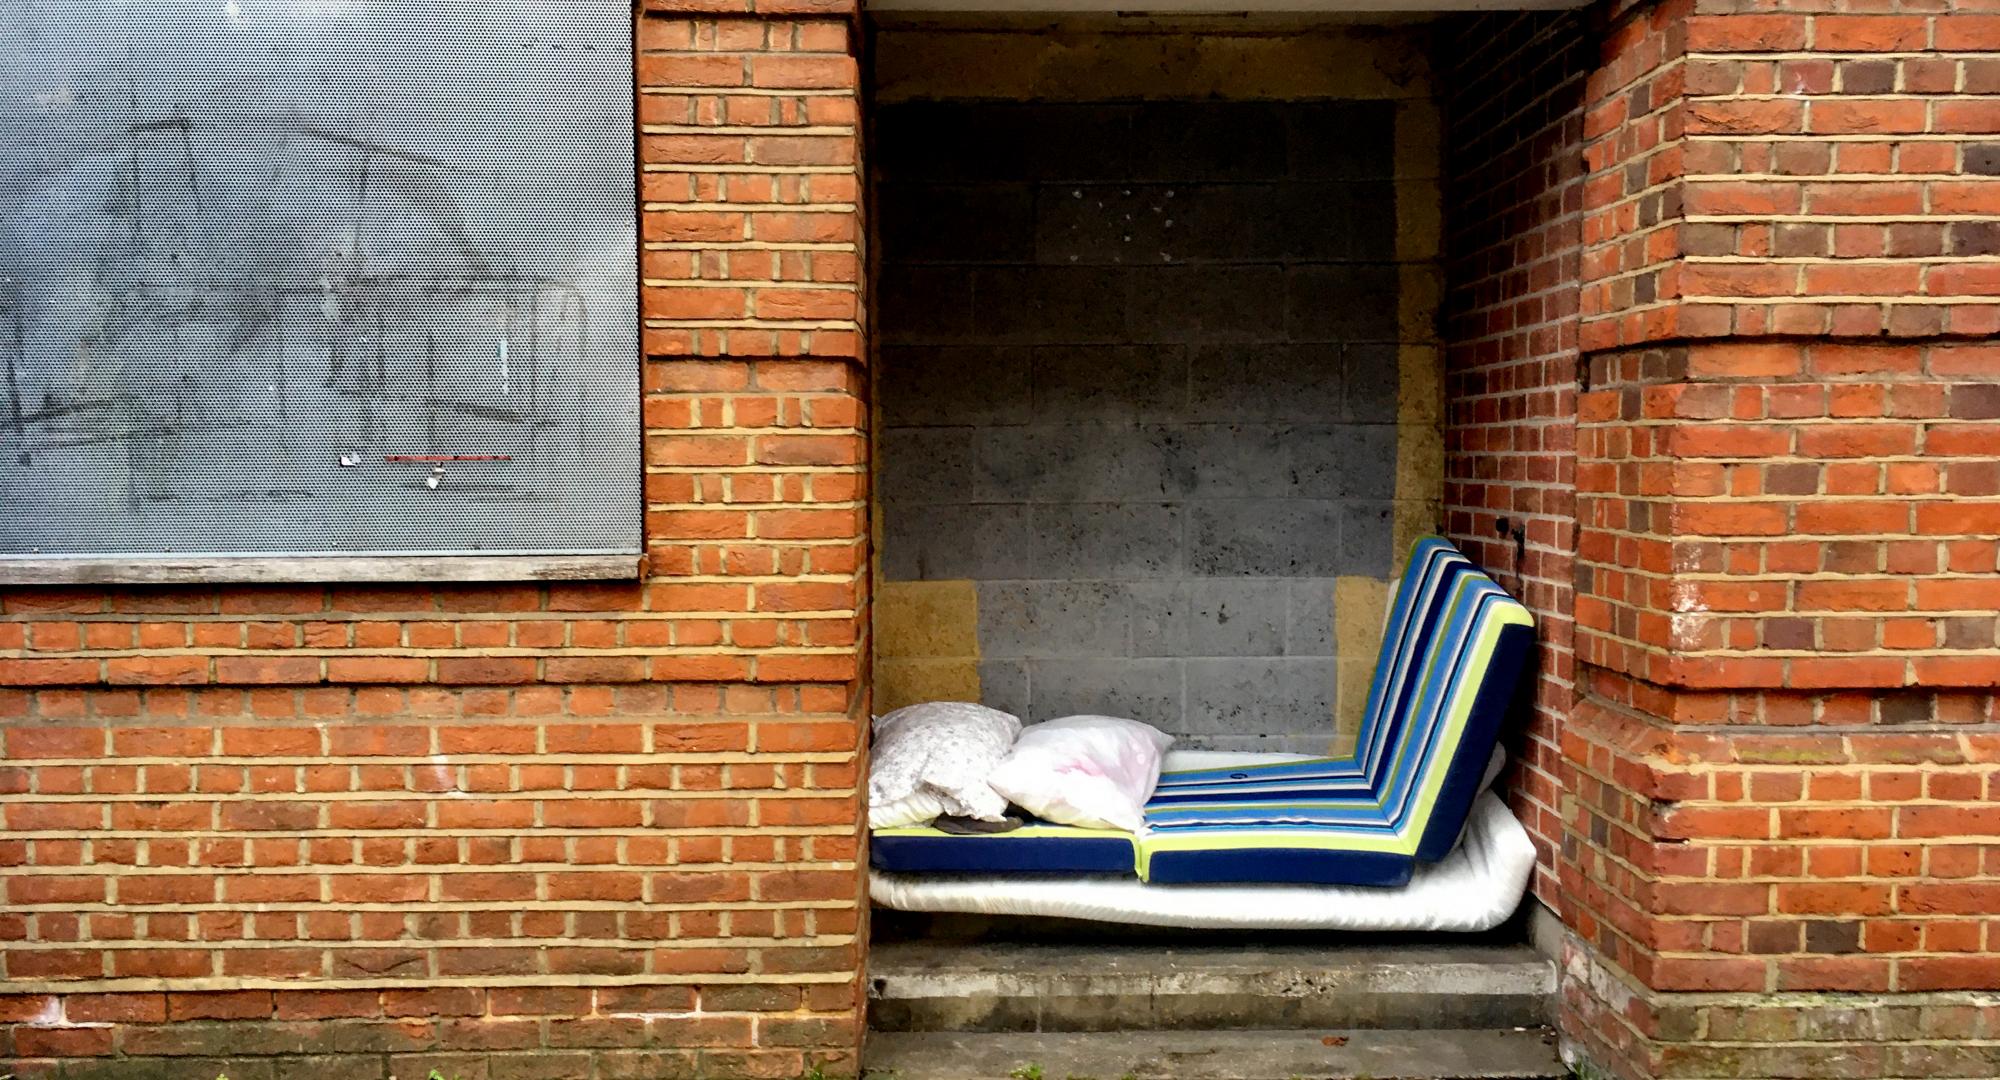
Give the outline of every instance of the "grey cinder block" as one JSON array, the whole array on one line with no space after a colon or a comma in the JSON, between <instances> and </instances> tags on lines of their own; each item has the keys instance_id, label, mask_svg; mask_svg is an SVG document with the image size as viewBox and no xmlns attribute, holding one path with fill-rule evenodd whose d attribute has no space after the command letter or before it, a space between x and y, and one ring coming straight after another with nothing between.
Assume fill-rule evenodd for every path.
<instances>
[{"instance_id":1,"label":"grey cinder block","mask_svg":"<svg viewBox=\"0 0 2000 1080\"><path fill-rule=\"evenodd\" d=\"M884 344L904 344L970 342L974 337L972 298L973 272L953 267L904 266L884 266L876 279L879 334Z\"/></svg>"},{"instance_id":2,"label":"grey cinder block","mask_svg":"<svg viewBox=\"0 0 2000 1080\"><path fill-rule=\"evenodd\" d=\"M1133 715L1187 736L1182 744L1320 752L1332 736L1334 576L1388 572L1399 383L1394 102L931 102L885 106L875 124L882 274L877 283L884 574L889 580L970 578L977 581L985 699L1034 719L1083 710ZM1197 695L1185 694L1184 664L1202 664Z\"/></svg>"},{"instance_id":3,"label":"grey cinder block","mask_svg":"<svg viewBox=\"0 0 2000 1080\"><path fill-rule=\"evenodd\" d=\"M1187 424L1155 429L1152 435L1164 454L1164 488L1172 496L1195 499L1211 498L1274 497L1286 495L1293 485L1286 455L1287 429L1273 424Z\"/></svg>"},{"instance_id":4,"label":"grey cinder block","mask_svg":"<svg viewBox=\"0 0 2000 1080\"><path fill-rule=\"evenodd\" d=\"M1338 501L1286 498L1230 500L1192 504L1188 517L1188 560L1191 571L1204 576L1324 576L1343 572L1342 533L1346 504Z\"/></svg>"},{"instance_id":5,"label":"grey cinder block","mask_svg":"<svg viewBox=\"0 0 2000 1080\"><path fill-rule=\"evenodd\" d=\"M1038 658L1123 655L1129 650L1131 598L1127 586L1114 582L1090 581L982 581L978 587L978 636L982 656L998 658Z\"/></svg>"},{"instance_id":6,"label":"grey cinder block","mask_svg":"<svg viewBox=\"0 0 2000 1080\"><path fill-rule=\"evenodd\" d=\"M1343 512L1340 574L1357 575L1387 578L1393 561L1393 503L1372 501L1347 503Z\"/></svg>"},{"instance_id":7,"label":"grey cinder block","mask_svg":"<svg viewBox=\"0 0 2000 1080\"><path fill-rule=\"evenodd\" d=\"M1302 201L1322 194L1326 199L1317 213L1300 208L1304 228L1342 229L1346 258L1363 262L1390 262L1396 260L1398 223L1397 188L1393 181L1378 180L1320 187L1316 193L1304 185L1288 188ZM1303 231L1293 234L1301 245L1285 254L1299 258L1316 258L1315 251L1332 249L1316 246L1331 242L1331 236L1313 237ZM1344 224L1337 226L1331 222L1337 213L1345 216Z\"/></svg>"},{"instance_id":8,"label":"grey cinder block","mask_svg":"<svg viewBox=\"0 0 2000 1080\"><path fill-rule=\"evenodd\" d=\"M1133 581L1127 585L1131 655L1143 657L1178 657L1188 655L1187 592L1190 586L1189 580Z\"/></svg>"},{"instance_id":9,"label":"grey cinder block","mask_svg":"<svg viewBox=\"0 0 2000 1080\"><path fill-rule=\"evenodd\" d=\"M1186 413L1188 393L1187 352L1178 346L1143 346L1045 346L1032 350L1032 378L1033 414L1040 423L1154 422L1178 419Z\"/></svg>"},{"instance_id":10,"label":"grey cinder block","mask_svg":"<svg viewBox=\"0 0 2000 1080\"><path fill-rule=\"evenodd\" d=\"M1186 720L1189 730L1219 734L1265 734L1323 730L1331 734L1335 668L1331 658L1192 658L1186 661Z\"/></svg>"},{"instance_id":11,"label":"grey cinder block","mask_svg":"<svg viewBox=\"0 0 2000 1080\"><path fill-rule=\"evenodd\" d=\"M932 426L990 426L1028 423L1035 415L1031 391L1032 356L1028 348L976 345L889 346L881 349L879 395L885 427Z\"/></svg>"},{"instance_id":12,"label":"grey cinder block","mask_svg":"<svg viewBox=\"0 0 2000 1080\"><path fill-rule=\"evenodd\" d=\"M1344 424L1311 426L1301 425L1289 429L1282 444L1295 492L1307 498L1363 498L1386 499L1394 497L1397 433L1392 424Z\"/></svg>"},{"instance_id":13,"label":"grey cinder block","mask_svg":"<svg viewBox=\"0 0 2000 1080\"><path fill-rule=\"evenodd\" d=\"M1186 567L1182 549L1182 507L1170 504L1081 503L1033 505L1036 565L1041 576L1075 579L1131 579L1154 578L1178 574Z\"/></svg>"},{"instance_id":14,"label":"grey cinder block","mask_svg":"<svg viewBox=\"0 0 2000 1080\"><path fill-rule=\"evenodd\" d=\"M1031 686L1027 663L1019 660L983 660L978 664L981 704L1025 718L1031 713Z\"/></svg>"},{"instance_id":15,"label":"grey cinder block","mask_svg":"<svg viewBox=\"0 0 2000 1080\"><path fill-rule=\"evenodd\" d=\"M1030 184L955 184L885 183L878 192L879 234L884 260L891 263L926 262L1023 262L1034 258L1035 234L1035 190Z\"/></svg>"},{"instance_id":16,"label":"grey cinder block","mask_svg":"<svg viewBox=\"0 0 2000 1080\"><path fill-rule=\"evenodd\" d=\"M885 503L964 503L975 479L975 441L981 430L973 427L891 428L878 435L880 499Z\"/></svg>"},{"instance_id":17,"label":"grey cinder block","mask_svg":"<svg viewBox=\"0 0 2000 1080\"><path fill-rule=\"evenodd\" d=\"M1018 171L1029 178L1045 181L1123 181L1134 179L1147 152L1135 130L1144 107L1132 104L1079 103L1037 103L1021 105L977 105L976 110L988 113L996 126L1004 126L1020 142Z\"/></svg>"},{"instance_id":18,"label":"grey cinder block","mask_svg":"<svg viewBox=\"0 0 2000 1080\"><path fill-rule=\"evenodd\" d=\"M1294 579L1288 582L1288 603L1284 653L1293 656L1331 656L1335 655L1334 620L1338 617L1335 608L1335 581L1330 578Z\"/></svg>"},{"instance_id":19,"label":"grey cinder block","mask_svg":"<svg viewBox=\"0 0 2000 1080\"><path fill-rule=\"evenodd\" d=\"M1352 182L1303 181L1274 186L1275 205L1270 213L1283 227L1274 230L1272 256L1286 261L1335 262L1393 258L1396 222L1393 203L1381 203L1374 185ZM1385 249L1374 239L1385 232L1390 241Z\"/></svg>"},{"instance_id":20,"label":"grey cinder block","mask_svg":"<svg viewBox=\"0 0 2000 1080\"><path fill-rule=\"evenodd\" d=\"M1189 656L1271 656L1284 652L1289 584L1282 580L1238 579L1203 579L1190 582L1188 593Z\"/></svg>"},{"instance_id":21,"label":"grey cinder block","mask_svg":"<svg viewBox=\"0 0 2000 1080\"><path fill-rule=\"evenodd\" d=\"M1044 659L1028 661L1032 692L1031 718L1037 721L1077 713L1121 716L1144 721L1171 732L1176 729L1182 709L1181 659L1081 658L1077 659Z\"/></svg>"},{"instance_id":22,"label":"grey cinder block","mask_svg":"<svg viewBox=\"0 0 2000 1080\"><path fill-rule=\"evenodd\" d=\"M1131 269L1130 330L1133 340L1162 342L1283 341L1288 328L1283 267L1272 265L1193 266L1156 266Z\"/></svg>"},{"instance_id":23,"label":"grey cinder block","mask_svg":"<svg viewBox=\"0 0 2000 1080\"><path fill-rule=\"evenodd\" d=\"M889 580L941 580L1027 577L1035 572L1034 528L1026 505L984 504L956 505L885 503L882 571Z\"/></svg>"},{"instance_id":24,"label":"grey cinder block","mask_svg":"<svg viewBox=\"0 0 2000 1080\"><path fill-rule=\"evenodd\" d=\"M1134 655L1174 656L1254 656L1283 654L1287 630L1289 582L1271 579L1196 579L1170 582L1144 582L1131 586L1131 625Z\"/></svg>"},{"instance_id":25,"label":"grey cinder block","mask_svg":"<svg viewBox=\"0 0 2000 1080\"><path fill-rule=\"evenodd\" d=\"M1133 179L1172 180L1258 180L1282 175L1286 162L1287 134L1283 113L1287 107L1265 102L1153 102L1138 111L1134 120L1134 144L1146 153L1141 173Z\"/></svg>"},{"instance_id":26,"label":"grey cinder block","mask_svg":"<svg viewBox=\"0 0 2000 1080\"><path fill-rule=\"evenodd\" d=\"M1398 399L1401 375L1399 346L1392 343L1349 343L1341 346L1342 379L1344 398L1344 418L1352 422L1394 422L1398 415Z\"/></svg>"},{"instance_id":27,"label":"grey cinder block","mask_svg":"<svg viewBox=\"0 0 2000 1080\"><path fill-rule=\"evenodd\" d=\"M1393 264L1334 264L1290 267L1285 276L1285 327L1292 340L1389 342L1397 339L1399 271Z\"/></svg>"},{"instance_id":28,"label":"grey cinder block","mask_svg":"<svg viewBox=\"0 0 2000 1080\"><path fill-rule=\"evenodd\" d=\"M1165 450L1147 429L1127 424L1038 425L987 429L978 436L976 494L995 501L1084 502L1158 501L1167 494Z\"/></svg>"},{"instance_id":29,"label":"grey cinder block","mask_svg":"<svg viewBox=\"0 0 2000 1080\"><path fill-rule=\"evenodd\" d=\"M1394 134L1395 102L1305 102L1285 109L1289 173L1300 179L1369 180L1392 179L1394 174Z\"/></svg>"},{"instance_id":30,"label":"grey cinder block","mask_svg":"<svg viewBox=\"0 0 2000 1080\"><path fill-rule=\"evenodd\" d=\"M1044 185L1036 194L1035 258L1053 264L1175 265L1273 261L1297 257L1325 261L1346 258L1352 247L1348 233L1351 213L1344 185L1297 185L1281 182L1219 184L1162 182ZM1314 199L1307 189L1340 188L1338 192L1318 191L1337 200L1330 206Z\"/></svg>"},{"instance_id":31,"label":"grey cinder block","mask_svg":"<svg viewBox=\"0 0 2000 1080\"><path fill-rule=\"evenodd\" d=\"M1188 349L1191 414L1196 419L1218 421L1284 420L1326 423L1343 419L1344 390L1349 362L1339 343L1199 344ZM1388 403L1393 417L1393 394Z\"/></svg>"},{"instance_id":32,"label":"grey cinder block","mask_svg":"<svg viewBox=\"0 0 2000 1080\"><path fill-rule=\"evenodd\" d=\"M1130 303L1127 272L1118 268L1032 266L987 268L974 271L974 327L983 341L1061 344L1102 342L1116 343L1128 340L1126 318Z\"/></svg>"}]
</instances>

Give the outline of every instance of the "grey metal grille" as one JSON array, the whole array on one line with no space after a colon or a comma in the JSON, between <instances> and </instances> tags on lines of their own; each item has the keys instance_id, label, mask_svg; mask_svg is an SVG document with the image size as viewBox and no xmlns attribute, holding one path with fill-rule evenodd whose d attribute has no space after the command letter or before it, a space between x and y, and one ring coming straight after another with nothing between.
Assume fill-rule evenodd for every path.
<instances>
[{"instance_id":1,"label":"grey metal grille","mask_svg":"<svg viewBox=\"0 0 2000 1080\"><path fill-rule=\"evenodd\" d=\"M630 0L29 0L0 26L0 556L490 554L623 553L641 544Z\"/></svg>"}]
</instances>

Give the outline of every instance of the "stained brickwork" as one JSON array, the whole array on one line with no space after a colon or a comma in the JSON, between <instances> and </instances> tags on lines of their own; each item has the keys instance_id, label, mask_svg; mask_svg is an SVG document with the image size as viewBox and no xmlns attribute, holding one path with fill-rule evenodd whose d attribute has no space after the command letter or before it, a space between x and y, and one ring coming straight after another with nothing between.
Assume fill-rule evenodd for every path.
<instances>
[{"instance_id":1,"label":"stained brickwork","mask_svg":"<svg viewBox=\"0 0 2000 1080\"><path fill-rule=\"evenodd\" d=\"M866 415L861 371L858 78L849 12L839 6L761 2L694 16L651 2L638 22L643 201L645 356L633 358L643 395L647 555L642 579L615 583L7 590L0 594L0 867L1 1055L16 1076L384 1077L775 1076L851 1068L859 1038L857 982L863 927L858 783L865 711Z\"/></svg>"}]
</instances>

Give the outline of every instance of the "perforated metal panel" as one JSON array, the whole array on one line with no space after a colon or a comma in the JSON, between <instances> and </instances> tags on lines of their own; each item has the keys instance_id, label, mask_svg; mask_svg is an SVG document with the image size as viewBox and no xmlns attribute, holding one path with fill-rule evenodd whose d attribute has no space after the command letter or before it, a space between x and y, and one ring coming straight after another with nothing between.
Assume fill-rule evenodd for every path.
<instances>
[{"instance_id":1,"label":"perforated metal panel","mask_svg":"<svg viewBox=\"0 0 2000 1080\"><path fill-rule=\"evenodd\" d=\"M640 540L633 97L629 0L25 0L16 0L0 36L0 556L636 553Z\"/></svg>"}]
</instances>

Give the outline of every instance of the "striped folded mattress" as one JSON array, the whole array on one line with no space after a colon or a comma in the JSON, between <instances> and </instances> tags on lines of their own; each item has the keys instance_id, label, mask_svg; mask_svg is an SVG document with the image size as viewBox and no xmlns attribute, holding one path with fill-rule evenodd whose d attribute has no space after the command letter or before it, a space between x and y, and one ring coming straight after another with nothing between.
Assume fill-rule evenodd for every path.
<instances>
[{"instance_id":1,"label":"striped folded mattress","mask_svg":"<svg viewBox=\"0 0 2000 1080\"><path fill-rule=\"evenodd\" d=\"M1142 835L1039 823L1008 833L960 837L928 828L876 830L870 859L877 870L908 873L1122 874L1155 883L1297 883L1398 885L1408 881L1417 863L1440 860L1454 847L1466 821L1534 639L1529 612L1441 537L1417 542L1395 592L1354 753L1346 757L1242 761L1222 766L1168 771L1146 808L1147 832Z\"/></svg>"}]
</instances>

